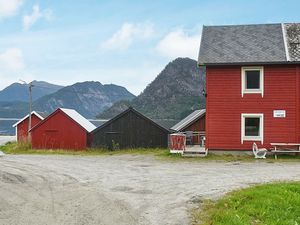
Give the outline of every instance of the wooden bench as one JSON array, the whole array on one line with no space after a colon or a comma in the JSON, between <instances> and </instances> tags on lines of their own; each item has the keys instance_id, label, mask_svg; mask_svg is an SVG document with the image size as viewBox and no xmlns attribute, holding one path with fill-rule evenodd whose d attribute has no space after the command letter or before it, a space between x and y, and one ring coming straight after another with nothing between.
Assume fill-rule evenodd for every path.
<instances>
[{"instance_id":1,"label":"wooden bench","mask_svg":"<svg viewBox=\"0 0 300 225\"><path fill-rule=\"evenodd\" d=\"M275 148L270 152L274 153L275 157L276 160L277 158L277 154L281 154L296 153L300 153L300 143L269 143ZM297 147L297 149L292 149L289 147ZM285 147L287 148L284 148Z\"/></svg>"}]
</instances>

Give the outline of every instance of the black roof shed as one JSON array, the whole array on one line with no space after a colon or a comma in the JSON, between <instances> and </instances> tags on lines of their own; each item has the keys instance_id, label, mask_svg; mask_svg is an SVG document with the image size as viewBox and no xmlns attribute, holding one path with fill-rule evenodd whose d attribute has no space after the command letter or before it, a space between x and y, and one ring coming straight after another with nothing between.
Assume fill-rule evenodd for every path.
<instances>
[{"instance_id":1,"label":"black roof shed","mask_svg":"<svg viewBox=\"0 0 300 225\"><path fill-rule=\"evenodd\" d=\"M92 140L91 147L110 148L108 149L121 148L166 148L168 145L168 140L169 130L161 126L142 114L131 107L129 108L93 131L91 134Z\"/></svg>"}]
</instances>

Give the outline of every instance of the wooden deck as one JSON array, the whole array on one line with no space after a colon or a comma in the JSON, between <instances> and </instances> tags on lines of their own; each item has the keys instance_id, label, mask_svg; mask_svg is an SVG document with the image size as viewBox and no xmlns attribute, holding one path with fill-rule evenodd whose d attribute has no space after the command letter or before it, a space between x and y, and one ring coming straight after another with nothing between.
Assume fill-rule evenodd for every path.
<instances>
[{"instance_id":1,"label":"wooden deck","mask_svg":"<svg viewBox=\"0 0 300 225\"><path fill-rule=\"evenodd\" d=\"M187 140L187 134L183 133L179 133L171 134L170 137L171 140L170 145L170 153L176 153L186 157L204 157L207 155L207 151L205 148L205 139L203 139L203 137L205 138L204 134L200 132L193 132L193 134L188 136L190 140Z\"/></svg>"},{"instance_id":2,"label":"wooden deck","mask_svg":"<svg viewBox=\"0 0 300 225\"><path fill-rule=\"evenodd\" d=\"M205 147L201 147L200 145L190 145L185 147L187 148L182 152L182 156L187 157L205 157L207 155L207 151L206 151Z\"/></svg>"}]
</instances>

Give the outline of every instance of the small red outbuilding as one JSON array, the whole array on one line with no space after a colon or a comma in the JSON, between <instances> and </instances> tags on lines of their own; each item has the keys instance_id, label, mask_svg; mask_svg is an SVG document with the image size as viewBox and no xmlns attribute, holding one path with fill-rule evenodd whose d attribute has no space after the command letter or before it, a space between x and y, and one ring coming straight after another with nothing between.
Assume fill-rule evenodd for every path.
<instances>
[{"instance_id":1,"label":"small red outbuilding","mask_svg":"<svg viewBox=\"0 0 300 225\"><path fill-rule=\"evenodd\" d=\"M77 150L86 148L88 143L88 133L97 128L94 125L76 111L72 109L59 108L51 114L40 123L34 127L30 130L31 134L32 142L32 148L55 149L75 149Z\"/></svg>"},{"instance_id":2,"label":"small red outbuilding","mask_svg":"<svg viewBox=\"0 0 300 225\"><path fill-rule=\"evenodd\" d=\"M205 136L205 123L206 113L206 109L199 109L201 110L196 110L180 121L172 127L170 128L171 130L176 132L185 133L192 132L193 134L193 144L200 144L201 142L201 137Z\"/></svg>"},{"instance_id":3,"label":"small red outbuilding","mask_svg":"<svg viewBox=\"0 0 300 225\"><path fill-rule=\"evenodd\" d=\"M171 130L179 132L193 131L194 132L204 132L205 134L205 114L206 110L204 109L199 109L201 110L196 110L180 121L172 127L171 126Z\"/></svg>"},{"instance_id":4,"label":"small red outbuilding","mask_svg":"<svg viewBox=\"0 0 300 225\"><path fill-rule=\"evenodd\" d=\"M12 126L15 127L16 131L16 138L18 142L27 142L28 140L29 121L29 114L28 114ZM31 114L31 127L33 127L35 126L43 120L45 116L43 113L39 113L35 111L34 110Z\"/></svg>"}]
</instances>

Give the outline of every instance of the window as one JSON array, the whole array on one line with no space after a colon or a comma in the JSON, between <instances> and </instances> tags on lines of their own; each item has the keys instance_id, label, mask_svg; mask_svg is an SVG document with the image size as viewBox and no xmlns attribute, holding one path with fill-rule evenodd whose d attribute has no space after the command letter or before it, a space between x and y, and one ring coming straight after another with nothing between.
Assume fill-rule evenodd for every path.
<instances>
[{"instance_id":1,"label":"window","mask_svg":"<svg viewBox=\"0 0 300 225\"><path fill-rule=\"evenodd\" d=\"M243 143L245 141L261 141L262 144L263 142L263 114L242 114L241 117L241 143Z\"/></svg>"},{"instance_id":2,"label":"window","mask_svg":"<svg viewBox=\"0 0 300 225\"><path fill-rule=\"evenodd\" d=\"M260 118L247 118L246 116L245 121L245 136L259 136L259 130Z\"/></svg>"},{"instance_id":3,"label":"window","mask_svg":"<svg viewBox=\"0 0 300 225\"><path fill-rule=\"evenodd\" d=\"M256 94L258 93L262 95L263 97L263 89L264 83L263 85L264 80L263 67L242 67L242 73L241 71L242 81L242 98L244 94L252 94L252 93Z\"/></svg>"}]
</instances>

